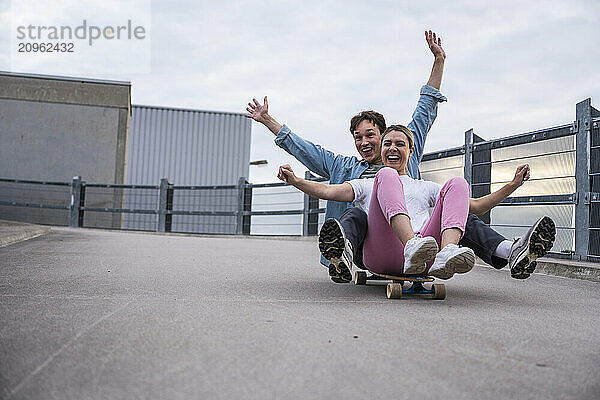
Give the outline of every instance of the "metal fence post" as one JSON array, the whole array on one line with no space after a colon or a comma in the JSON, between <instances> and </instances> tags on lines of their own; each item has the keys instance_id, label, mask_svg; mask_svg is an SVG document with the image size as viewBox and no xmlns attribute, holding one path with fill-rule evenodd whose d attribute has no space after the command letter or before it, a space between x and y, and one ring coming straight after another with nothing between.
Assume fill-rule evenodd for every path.
<instances>
[{"instance_id":1,"label":"metal fence post","mask_svg":"<svg viewBox=\"0 0 600 400\"><path fill-rule=\"evenodd\" d=\"M245 200L244 202L245 194L245 189L246 181L245 177L240 177L238 181L238 186L237 184L238 192L238 197L236 219L236 235L244 235L244 217L243 212L244 214Z\"/></svg>"},{"instance_id":2,"label":"metal fence post","mask_svg":"<svg viewBox=\"0 0 600 400\"><path fill-rule=\"evenodd\" d=\"M167 178L162 178L160 182L159 197L158 221L157 226L157 232L170 232L172 225L172 214L168 213L168 211L172 211L173 201L173 189Z\"/></svg>"},{"instance_id":3,"label":"metal fence post","mask_svg":"<svg viewBox=\"0 0 600 400\"><path fill-rule=\"evenodd\" d=\"M465 134L465 153L464 178L469 184L471 191L471 197L480 197L491 193L492 183L492 151L489 147L479 150L475 148L475 143L485 142L485 140L473 133L473 129L469 129ZM488 224L490 223L490 211L480 216L481 220Z\"/></svg>"},{"instance_id":4,"label":"metal fence post","mask_svg":"<svg viewBox=\"0 0 600 400\"><path fill-rule=\"evenodd\" d=\"M251 211L252 207L252 187L248 185L247 186L248 182L244 180L245 185L244 194L243 211ZM246 235L250 235L251 229L251 215L243 215L243 227L242 234Z\"/></svg>"},{"instance_id":5,"label":"metal fence post","mask_svg":"<svg viewBox=\"0 0 600 400\"><path fill-rule=\"evenodd\" d=\"M491 193L491 148L476 149L475 143L486 141L474 133L473 129L469 129L465 134L464 178L469 184L472 197L477 198ZM490 224L490 212L480 216L485 223Z\"/></svg>"},{"instance_id":6,"label":"metal fence post","mask_svg":"<svg viewBox=\"0 0 600 400\"><path fill-rule=\"evenodd\" d=\"M313 209L319 209L319 199L310 196L304 193L303 218L303 227L302 236L313 236L317 235L318 225L318 213L312 212ZM305 171L305 179L308 180L315 177L309 171Z\"/></svg>"},{"instance_id":7,"label":"metal fence post","mask_svg":"<svg viewBox=\"0 0 600 400\"><path fill-rule=\"evenodd\" d=\"M308 236L309 234L309 222L310 200L309 195L305 194L304 192L303 199L303 223L302 236ZM305 171L305 179L309 179L312 175L309 171Z\"/></svg>"},{"instance_id":8,"label":"metal fence post","mask_svg":"<svg viewBox=\"0 0 600 400\"><path fill-rule=\"evenodd\" d=\"M464 178L471 186L472 176L472 156L473 134L473 129L469 129L469 130L465 132L465 142L464 147L465 145L464 164Z\"/></svg>"},{"instance_id":9,"label":"metal fence post","mask_svg":"<svg viewBox=\"0 0 600 400\"><path fill-rule=\"evenodd\" d=\"M491 161L491 148L487 146L483 146L477 147L476 143L483 142L486 140L473 133L472 136L471 159L471 196L474 198L478 198L487 195L491 193L491 170L492 166ZM489 225L491 212L489 210L488 212L480 216L481 220Z\"/></svg>"},{"instance_id":10,"label":"metal fence post","mask_svg":"<svg viewBox=\"0 0 600 400\"><path fill-rule=\"evenodd\" d=\"M69 226L72 227L83 227L84 211L80 208L84 207L85 201L85 183L80 176L74 176L72 180L71 189L70 217Z\"/></svg>"},{"instance_id":11,"label":"metal fence post","mask_svg":"<svg viewBox=\"0 0 600 400\"><path fill-rule=\"evenodd\" d=\"M579 259L587 259L589 247L590 205L590 142L590 133L592 122L592 116L591 97L576 104L576 155L575 172L577 201L575 207L575 257Z\"/></svg>"},{"instance_id":12,"label":"metal fence post","mask_svg":"<svg viewBox=\"0 0 600 400\"><path fill-rule=\"evenodd\" d=\"M596 261L600 260L600 111L593 107L591 107L592 118L598 118L592 122L592 128L590 132L590 191L592 192L590 204L590 224L589 237L588 258L593 257Z\"/></svg>"},{"instance_id":13,"label":"metal fence post","mask_svg":"<svg viewBox=\"0 0 600 400\"><path fill-rule=\"evenodd\" d=\"M165 231L167 232L171 232L172 230L172 223L173 215L169 212L173 210L173 204L174 192L173 185L169 183L167 184L166 193L167 191L165 222Z\"/></svg>"}]
</instances>

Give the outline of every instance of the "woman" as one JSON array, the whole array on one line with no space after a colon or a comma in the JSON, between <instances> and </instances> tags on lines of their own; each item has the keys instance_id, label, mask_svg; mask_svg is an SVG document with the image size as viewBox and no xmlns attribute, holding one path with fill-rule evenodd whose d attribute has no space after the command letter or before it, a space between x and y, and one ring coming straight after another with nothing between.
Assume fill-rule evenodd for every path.
<instances>
[{"instance_id":1,"label":"woman","mask_svg":"<svg viewBox=\"0 0 600 400\"><path fill-rule=\"evenodd\" d=\"M530 177L528 165L518 166L515 178L520 185L507 185L492 194L476 199L470 199L469 184L462 178L452 178L442 186L433 182L412 179L407 174L407 163L413 151L414 142L412 132L402 125L392 125L386 129L382 136L381 156L385 167L372 179L356 179L337 185L329 185L297 178L288 165L280 167L278 177L308 194L322 199L356 203L367 212L369 227L363 250L363 262L370 271L398 275L425 274L448 280L455 273L465 273L473 268L475 257L471 249L457 246L464 231L468 213L483 214L499 203ZM434 207L433 214L429 215L429 207Z\"/></svg>"}]
</instances>

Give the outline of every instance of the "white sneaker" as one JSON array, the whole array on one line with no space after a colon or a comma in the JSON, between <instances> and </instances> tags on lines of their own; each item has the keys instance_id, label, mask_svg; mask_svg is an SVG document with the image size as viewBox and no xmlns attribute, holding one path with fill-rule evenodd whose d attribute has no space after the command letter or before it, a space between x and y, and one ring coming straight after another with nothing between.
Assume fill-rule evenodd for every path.
<instances>
[{"instance_id":1,"label":"white sneaker","mask_svg":"<svg viewBox=\"0 0 600 400\"><path fill-rule=\"evenodd\" d=\"M436 255L435 260L429 271L429 275L444 280L449 279L456 273L464 273L468 272L473 268L475 260L475 255L472 249L465 247L460 247L455 244L448 244Z\"/></svg>"},{"instance_id":2,"label":"white sneaker","mask_svg":"<svg viewBox=\"0 0 600 400\"><path fill-rule=\"evenodd\" d=\"M433 237L422 237L416 236L409 240L404 247L404 275L422 274L426 269L426 263L435 257L438 251L438 247L437 243Z\"/></svg>"}]
</instances>

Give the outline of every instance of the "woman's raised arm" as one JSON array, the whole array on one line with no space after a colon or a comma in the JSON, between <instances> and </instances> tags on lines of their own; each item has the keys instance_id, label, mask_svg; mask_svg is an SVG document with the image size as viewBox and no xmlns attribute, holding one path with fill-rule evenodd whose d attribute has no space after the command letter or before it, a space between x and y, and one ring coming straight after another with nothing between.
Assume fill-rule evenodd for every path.
<instances>
[{"instance_id":1,"label":"woman's raised arm","mask_svg":"<svg viewBox=\"0 0 600 400\"><path fill-rule=\"evenodd\" d=\"M337 184L326 184L319 182L311 181L300 178L296 176L290 166L286 164L279 167L278 178L292 185L308 195L322 199L343 202L350 202L354 201L355 197L354 191L352 187L349 183Z\"/></svg>"}]
</instances>

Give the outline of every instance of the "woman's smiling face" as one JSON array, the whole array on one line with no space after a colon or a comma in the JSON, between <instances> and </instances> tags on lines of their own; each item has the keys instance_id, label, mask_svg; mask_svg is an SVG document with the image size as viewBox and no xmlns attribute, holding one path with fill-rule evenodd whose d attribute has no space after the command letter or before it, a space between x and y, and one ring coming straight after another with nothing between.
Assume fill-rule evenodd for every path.
<instances>
[{"instance_id":1,"label":"woman's smiling face","mask_svg":"<svg viewBox=\"0 0 600 400\"><path fill-rule=\"evenodd\" d=\"M393 168L398 171L399 174L406 174L408 161L412 153L412 149L410 146L410 142L406 134L400 131L391 131L384 136L381 146L381 150L382 160L385 166Z\"/></svg>"}]
</instances>

